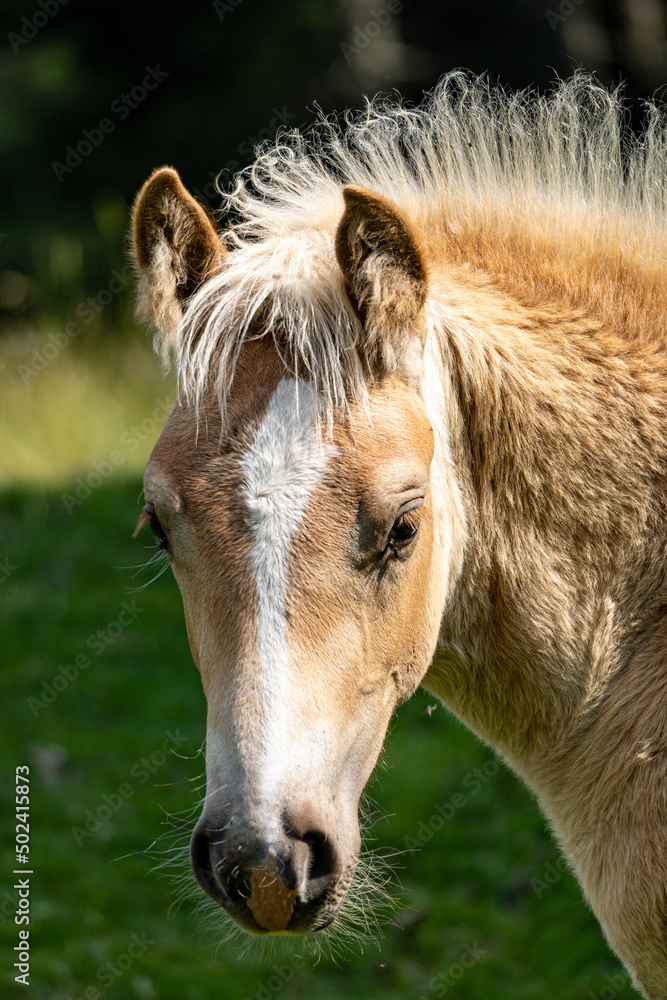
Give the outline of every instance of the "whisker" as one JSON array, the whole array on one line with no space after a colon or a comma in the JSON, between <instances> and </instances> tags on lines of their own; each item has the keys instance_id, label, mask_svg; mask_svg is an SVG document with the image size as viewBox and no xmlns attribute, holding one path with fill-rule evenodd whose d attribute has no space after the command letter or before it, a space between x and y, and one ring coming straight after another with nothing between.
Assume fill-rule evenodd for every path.
<instances>
[{"instance_id":1,"label":"whisker","mask_svg":"<svg viewBox=\"0 0 667 1000\"><path fill-rule=\"evenodd\" d=\"M163 551L159 550L142 566L132 576L136 576L141 572L157 565L159 566L158 571L147 581L137 587L128 588L127 593L138 593L144 590L162 576L169 567L169 560Z\"/></svg>"},{"instance_id":2,"label":"whisker","mask_svg":"<svg viewBox=\"0 0 667 1000\"><path fill-rule=\"evenodd\" d=\"M351 955L379 945L383 935L382 928L403 904L395 892L396 861L405 855L405 851L388 849L381 851L369 849L370 830L389 816L367 795L358 808L364 837L359 859L349 858L349 886L342 906L334 922L326 928L306 937L292 938L255 937L244 932L221 907L201 890L192 872L189 850L190 838L205 797L204 773L190 778L196 798L192 805L175 813L164 812L166 830L144 850L123 857L143 855L152 862L149 872L170 882L172 899L168 911L170 918L184 906L193 919L195 933L202 946L213 948L215 959L221 948L235 948L242 959L259 960L295 953L296 946L313 965L325 958L338 965ZM214 796L223 790L218 788L209 793Z\"/></svg>"}]
</instances>

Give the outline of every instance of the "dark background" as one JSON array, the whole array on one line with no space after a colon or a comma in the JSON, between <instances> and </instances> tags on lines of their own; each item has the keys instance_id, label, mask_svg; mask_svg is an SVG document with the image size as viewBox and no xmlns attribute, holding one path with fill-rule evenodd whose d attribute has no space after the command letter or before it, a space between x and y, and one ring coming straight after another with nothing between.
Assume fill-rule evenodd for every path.
<instances>
[{"instance_id":1,"label":"dark background","mask_svg":"<svg viewBox=\"0 0 667 1000\"><path fill-rule=\"evenodd\" d=\"M666 14L663 0L407 0L390 4L384 0L263 0L139 3L122 0L107 4L43 0L45 5L4 0L0 58L0 188L2 192L0 270L11 271L0 279L0 318L6 323L27 313L64 315L90 286L97 287L121 261L128 205L152 168L167 163L177 167L188 186L215 207L212 180L219 172L222 185L230 184L234 170L250 163L255 137L271 138L281 120L297 127L311 120L316 103L328 112L362 104L363 96L396 89L408 100L418 101L446 70L462 66L511 87L544 87L582 65L606 83L626 82L629 114L635 124L641 119L641 98L660 93L667 75ZM75 147L104 118L112 119L113 129L73 170L57 178L53 163L64 163L68 145ZM169 76L122 120L109 108L142 81L148 67L157 67Z\"/></svg>"}]
</instances>

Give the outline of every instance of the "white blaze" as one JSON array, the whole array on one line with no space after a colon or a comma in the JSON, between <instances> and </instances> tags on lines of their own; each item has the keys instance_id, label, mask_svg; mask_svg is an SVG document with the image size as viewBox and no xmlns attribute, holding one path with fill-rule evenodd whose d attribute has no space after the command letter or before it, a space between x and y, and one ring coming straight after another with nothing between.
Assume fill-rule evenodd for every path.
<instances>
[{"instance_id":1,"label":"white blaze","mask_svg":"<svg viewBox=\"0 0 667 1000\"><path fill-rule=\"evenodd\" d=\"M241 463L245 484L246 505L252 521L253 541L251 557L258 598L257 626L260 664L266 714L266 729L263 738L258 733L258 741L263 757L261 769L267 818L273 789L283 770L289 750L286 744L289 714L289 655L286 631L287 562L291 541L313 492L320 481L335 447L322 441L318 426L319 397L311 383L284 378L274 391L250 449Z\"/></svg>"}]
</instances>

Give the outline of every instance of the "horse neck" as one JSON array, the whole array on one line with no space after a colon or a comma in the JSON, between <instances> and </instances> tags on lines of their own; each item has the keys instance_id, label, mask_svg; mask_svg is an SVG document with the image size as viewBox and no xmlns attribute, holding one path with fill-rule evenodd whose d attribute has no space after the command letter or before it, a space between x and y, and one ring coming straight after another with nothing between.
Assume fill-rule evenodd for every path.
<instances>
[{"instance_id":1,"label":"horse neck","mask_svg":"<svg viewBox=\"0 0 667 1000\"><path fill-rule=\"evenodd\" d=\"M614 328L559 303L527 307L485 282L451 283L442 282L439 301L432 309L431 328L440 359L444 390L442 413L449 435L450 494L457 490L465 510L467 542L454 595L443 617L439 650L425 681L470 726L499 748L519 767L581 726L605 699L617 673L632 654L642 630L651 629L666 599L663 572L667 535L664 508L667 457L665 428L667 365L661 348L622 338Z\"/></svg>"}]
</instances>

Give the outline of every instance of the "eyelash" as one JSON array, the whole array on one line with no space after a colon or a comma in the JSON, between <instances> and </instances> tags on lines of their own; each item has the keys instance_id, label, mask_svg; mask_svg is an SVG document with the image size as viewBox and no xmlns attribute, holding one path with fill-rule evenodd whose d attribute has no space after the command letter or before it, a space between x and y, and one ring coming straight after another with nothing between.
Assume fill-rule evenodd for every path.
<instances>
[{"instance_id":1,"label":"eyelash","mask_svg":"<svg viewBox=\"0 0 667 1000\"><path fill-rule=\"evenodd\" d=\"M163 551L169 552L169 543L167 534L160 522L152 503L146 503L137 532L146 524L147 524L157 540L158 548Z\"/></svg>"},{"instance_id":2,"label":"eyelash","mask_svg":"<svg viewBox=\"0 0 667 1000\"><path fill-rule=\"evenodd\" d=\"M398 516L389 534L387 546L392 551L394 555L398 556L399 552L411 544L416 537L419 528L420 514L420 508L414 508Z\"/></svg>"}]
</instances>

